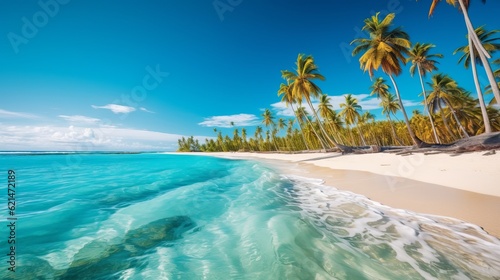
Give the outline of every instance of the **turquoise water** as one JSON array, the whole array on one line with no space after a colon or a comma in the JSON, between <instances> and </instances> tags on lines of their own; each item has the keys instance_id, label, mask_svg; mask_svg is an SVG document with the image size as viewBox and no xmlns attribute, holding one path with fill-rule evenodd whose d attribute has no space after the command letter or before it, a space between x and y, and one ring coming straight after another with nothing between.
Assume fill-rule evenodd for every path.
<instances>
[{"instance_id":1,"label":"turquoise water","mask_svg":"<svg viewBox=\"0 0 500 280\"><path fill-rule=\"evenodd\" d=\"M269 166L253 161L224 159L208 157L155 154L63 154L59 155L0 155L1 170L7 181L7 169L16 171L16 272L8 271L7 256L7 195L6 186L2 186L5 206L3 212L0 252L5 251L0 278L5 279L500 279L500 241L474 225L450 218L416 214L384 206L358 195L321 185L321 181L280 174Z\"/></svg>"}]
</instances>

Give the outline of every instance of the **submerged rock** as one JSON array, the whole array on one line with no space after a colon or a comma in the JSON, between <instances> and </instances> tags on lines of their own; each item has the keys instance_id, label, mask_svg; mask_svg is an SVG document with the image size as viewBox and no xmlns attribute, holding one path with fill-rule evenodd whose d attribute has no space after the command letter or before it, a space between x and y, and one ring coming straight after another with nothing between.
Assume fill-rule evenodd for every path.
<instances>
[{"instance_id":1,"label":"submerged rock","mask_svg":"<svg viewBox=\"0 0 500 280\"><path fill-rule=\"evenodd\" d=\"M132 230L128 232L125 237L124 244L137 246L142 249L146 249L154 247L162 242L173 241L179 239L187 231L195 227L195 223L187 216L176 216L163 219L157 220L137 229Z\"/></svg>"},{"instance_id":2,"label":"submerged rock","mask_svg":"<svg viewBox=\"0 0 500 280\"><path fill-rule=\"evenodd\" d=\"M95 241L90 243L85 246L75 255L74 260L68 270L63 273L60 279L94 279L119 272L134 267L141 266L140 256L145 254L147 250L152 249L163 243L171 242L180 239L188 231L196 227L196 223L192 219L187 216L175 216L157 220L141 227L127 232L125 236L122 244L114 245L109 245L101 241Z\"/></svg>"}]
</instances>

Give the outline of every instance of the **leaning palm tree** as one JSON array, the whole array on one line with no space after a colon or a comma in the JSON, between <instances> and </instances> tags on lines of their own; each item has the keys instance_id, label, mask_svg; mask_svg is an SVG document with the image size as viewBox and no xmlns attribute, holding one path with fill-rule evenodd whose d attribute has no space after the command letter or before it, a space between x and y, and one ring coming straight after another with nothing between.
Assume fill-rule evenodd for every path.
<instances>
[{"instance_id":1,"label":"leaning palm tree","mask_svg":"<svg viewBox=\"0 0 500 280\"><path fill-rule=\"evenodd\" d=\"M426 101L427 99L423 78L428 73L438 69L436 66L437 62L434 58L441 58L444 56L441 54L429 54L430 50L436 46L431 44L425 43L416 43L409 52L409 56L406 63L411 62L410 73L413 77L416 69L418 72L424 98L424 104L425 110L429 115L430 122L436 143L440 143L434 123L432 115L429 110L428 105Z\"/></svg>"},{"instance_id":2,"label":"leaning palm tree","mask_svg":"<svg viewBox=\"0 0 500 280\"><path fill-rule=\"evenodd\" d=\"M491 88L496 100L500 103L500 90L495 80L493 72L489 64L488 60L491 56L482 44L480 39L476 33L468 14L468 9L470 4L470 0L446 0L447 3L454 6L458 3L464 17L465 23L467 28L469 40L469 48L472 48L478 54L479 58L484 66ZM437 3L442 0L433 0L429 12L429 17L432 15ZM482 0L483 4L487 0Z\"/></svg>"},{"instance_id":3,"label":"leaning palm tree","mask_svg":"<svg viewBox=\"0 0 500 280\"><path fill-rule=\"evenodd\" d=\"M279 118L277 123L276 126L276 134L280 132L282 130L287 127L287 124L286 124L284 119L283 118Z\"/></svg>"},{"instance_id":4,"label":"leaning palm tree","mask_svg":"<svg viewBox=\"0 0 500 280\"><path fill-rule=\"evenodd\" d=\"M296 118L299 119L298 115L293 105L294 103L298 102L296 97L293 94L293 88L288 82L287 84L281 83L278 92L278 96L282 95L282 99L281 101L285 103L286 106L290 105L291 108ZM306 150L310 150L309 149L307 142L305 138L303 126L301 121L298 121L303 141L306 147Z\"/></svg>"},{"instance_id":5,"label":"leaning palm tree","mask_svg":"<svg viewBox=\"0 0 500 280\"><path fill-rule=\"evenodd\" d=\"M457 116L453 103L458 103L462 102L461 97L463 96L462 91L463 91L453 79L447 75L441 74L437 74L432 77L431 82L427 83L432 87L428 97L431 109L437 110L436 108L442 111L442 104L446 105L449 109L461 131L462 131L465 137L469 137L468 133L462 125ZM443 121L447 120L444 115L442 115Z\"/></svg>"},{"instance_id":6,"label":"leaning palm tree","mask_svg":"<svg viewBox=\"0 0 500 280\"><path fill-rule=\"evenodd\" d=\"M481 88L478 78L476 67L476 65L483 65L482 61L481 61L479 56L479 52L475 46L470 50L470 44L465 46L460 47L455 50L454 53L462 52L462 55L459 60L459 63L463 62L466 69L472 64L472 71L475 85L481 110L482 115L485 126L485 132L490 134L491 130L491 126ZM475 32L480 40L484 48L491 54L500 49L500 43L495 42L500 40L500 38L490 38L500 31L498 30L486 31L483 26L476 28Z\"/></svg>"},{"instance_id":7,"label":"leaning palm tree","mask_svg":"<svg viewBox=\"0 0 500 280\"><path fill-rule=\"evenodd\" d=\"M258 145L260 146L260 142L262 141L262 134L263 130L261 126L257 126L255 132L254 131L254 136L256 140Z\"/></svg>"},{"instance_id":8,"label":"leaning palm tree","mask_svg":"<svg viewBox=\"0 0 500 280\"><path fill-rule=\"evenodd\" d=\"M241 135L243 143L243 147L246 148L247 148L248 145L247 140L247 130L244 128L242 128L241 133Z\"/></svg>"},{"instance_id":9,"label":"leaning palm tree","mask_svg":"<svg viewBox=\"0 0 500 280\"><path fill-rule=\"evenodd\" d=\"M357 127L364 146L365 144L366 147L366 142L363 136L363 134L360 128L358 120L359 120L360 116L361 107L358 103L357 99L352 96L352 94L348 94L344 96L345 98L345 103L343 103L339 104L340 108L343 108L340 114L344 119L347 125L351 125L356 124Z\"/></svg>"},{"instance_id":10,"label":"leaning palm tree","mask_svg":"<svg viewBox=\"0 0 500 280\"><path fill-rule=\"evenodd\" d=\"M381 78L383 77L377 77L374 82L370 87L371 90L370 95L376 95L377 98L382 99L388 96L389 94L389 85L387 85L385 79Z\"/></svg>"},{"instance_id":11,"label":"leaning palm tree","mask_svg":"<svg viewBox=\"0 0 500 280\"><path fill-rule=\"evenodd\" d=\"M320 115L323 119L324 121L329 123L331 128L332 128L332 132L334 132L333 136L335 141L339 143L338 139L336 139L335 135L339 131L335 129L332 125L333 125L331 121L332 120L336 119L336 113L333 109L333 107L331 103L330 104L331 99L328 95L324 94L320 96L320 98L318 106L318 111Z\"/></svg>"},{"instance_id":12,"label":"leaning palm tree","mask_svg":"<svg viewBox=\"0 0 500 280\"><path fill-rule=\"evenodd\" d=\"M293 85L292 91L294 97L301 99L305 99L316 118L317 123L323 137L338 147L337 143L330 138L326 132L316 111L311 101L311 97L316 99L322 92L318 85L314 84L314 80L325 80L324 76L320 74L312 56L303 57L305 56L303 54L299 54L296 63L296 72L287 71L282 71L282 77L288 81ZM325 144L322 144L323 148L326 150ZM322 142L320 138L320 142Z\"/></svg>"},{"instance_id":13,"label":"leaning palm tree","mask_svg":"<svg viewBox=\"0 0 500 280\"><path fill-rule=\"evenodd\" d=\"M395 140L401 145L403 145L401 141L398 137L395 130L393 122L390 116L391 114L395 114L400 108L399 102L396 99L394 95L389 93L386 97L381 100L383 101L379 104L382 108L382 113L385 114L388 120L391 127L392 133Z\"/></svg>"},{"instance_id":14,"label":"leaning palm tree","mask_svg":"<svg viewBox=\"0 0 500 280\"><path fill-rule=\"evenodd\" d=\"M421 142L416 137L412 129L400 95L399 90L393 76L401 74L402 70L401 63L405 64L406 62L404 55L408 54L408 49L411 45L408 34L399 27L392 29L391 26L395 16L395 13L389 13L382 21L378 17L380 13L377 13L370 18L365 19L365 24L362 29L370 34L368 38L358 38L352 41L351 44L357 44L352 53L353 56L363 52L359 60L361 68L365 71L369 72L370 77L373 77L373 72L381 67L384 73L388 75L392 82L399 101L401 110L409 133L415 145L417 145Z\"/></svg>"},{"instance_id":15,"label":"leaning palm tree","mask_svg":"<svg viewBox=\"0 0 500 280\"><path fill-rule=\"evenodd\" d=\"M274 118L272 115L271 111L269 109L265 109L264 113L262 115L263 119L262 122L269 130L269 127L270 125L273 130L275 126ZM272 137L272 141L274 145L276 150L278 150L275 139L275 135L273 132Z\"/></svg>"},{"instance_id":16,"label":"leaning palm tree","mask_svg":"<svg viewBox=\"0 0 500 280\"><path fill-rule=\"evenodd\" d=\"M373 124L375 120L375 115L374 115L368 111L366 111L362 114L361 114L358 122L360 127L362 127L366 125L368 125L368 129L369 135L373 138L375 142L379 143L378 139L374 136L373 129Z\"/></svg>"}]
</instances>

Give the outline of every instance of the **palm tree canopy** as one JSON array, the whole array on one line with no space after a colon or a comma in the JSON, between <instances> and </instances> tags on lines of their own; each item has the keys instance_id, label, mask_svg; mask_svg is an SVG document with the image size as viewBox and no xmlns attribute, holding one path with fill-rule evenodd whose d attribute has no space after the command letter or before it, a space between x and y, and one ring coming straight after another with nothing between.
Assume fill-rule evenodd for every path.
<instances>
[{"instance_id":1,"label":"palm tree canopy","mask_svg":"<svg viewBox=\"0 0 500 280\"><path fill-rule=\"evenodd\" d=\"M496 33L500 33L500 30L496 30L488 31L483 27L485 26L481 26L477 28L476 27L475 32L483 46L488 53L492 54L500 49L500 37L493 37ZM453 54L460 52L462 52L462 55L459 60L458 63L464 62L465 69L469 67L471 60L469 46L468 44L465 46L463 46L456 49ZM474 46L474 54L476 59L475 60L478 65L482 65L482 62L479 56L478 50ZM468 37L466 34L466 38Z\"/></svg>"},{"instance_id":2,"label":"palm tree canopy","mask_svg":"<svg viewBox=\"0 0 500 280\"><path fill-rule=\"evenodd\" d=\"M496 70L494 72L495 77L500 77L500 68ZM499 65L500 65L500 58L498 59L497 59L492 63Z\"/></svg>"},{"instance_id":3,"label":"palm tree canopy","mask_svg":"<svg viewBox=\"0 0 500 280\"><path fill-rule=\"evenodd\" d=\"M346 123L346 124L350 125L355 123L355 121L359 119L360 115L359 111L361 111L362 107L358 104L358 100L351 95L353 94L348 94L344 96L345 98L345 103L340 103L340 107L344 109L340 112L340 114L344 119Z\"/></svg>"},{"instance_id":4,"label":"palm tree canopy","mask_svg":"<svg viewBox=\"0 0 500 280\"><path fill-rule=\"evenodd\" d=\"M263 123L267 126L272 125L274 125L274 117L272 115L271 111L269 109L265 109L264 113L262 115L263 118L262 123Z\"/></svg>"},{"instance_id":5,"label":"palm tree canopy","mask_svg":"<svg viewBox=\"0 0 500 280\"><path fill-rule=\"evenodd\" d=\"M315 84L313 80L325 80L324 76L320 74L317 66L314 62L314 58L311 56L306 56L303 54L299 54L297 58L296 65L296 72L292 72L287 70L282 71L282 77L288 81L292 87L292 93L293 99L300 99L305 98L309 100L311 96L314 97L318 97L321 93L321 89Z\"/></svg>"},{"instance_id":6,"label":"palm tree canopy","mask_svg":"<svg viewBox=\"0 0 500 280\"><path fill-rule=\"evenodd\" d=\"M280 129L280 130L286 127L288 125L284 122L286 121L282 118L279 118L277 124L278 129Z\"/></svg>"},{"instance_id":7,"label":"palm tree canopy","mask_svg":"<svg viewBox=\"0 0 500 280\"><path fill-rule=\"evenodd\" d=\"M379 13L376 14L370 18L365 19L365 24L362 30L370 33L370 38L359 38L352 41L351 44L357 44L352 53L353 57L361 52L365 52L359 59L361 70L368 71L371 78L373 75L373 71L381 67L384 72L390 75L398 75L402 72L401 61L404 65L406 62L404 55L408 54L408 50L411 46L409 39L409 35L399 27L391 29L392 22L395 17L395 13L390 13L382 20L379 19Z\"/></svg>"},{"instance_id":8,"label":"palm tree canopy","mask_svg":"<svg viewBox=\"0 0 500 280\"><path fill-rule=\"evenodd\" d=\"M380 106L382 106L382 113L387 115L388 114L395 114L400 108L399 102L398 101L395 96L395 95L389 93L386 97L387 98L383 98L381 104L380 102Z\"/></svg>"},{"instance_id":9,"label":"palm tree canopy","mask_svg":"<svg viewBox=\"0 0 500 280\"><path fill-rule=\"evenodd\" d=\"M427 98L428 98L429 109L433 112L437 112L442 105L448 106L448 105L460 102L460 98L464 90L458 86L457 82L449 76L444 74L437 74L432 77L431 82L427 82L432 89L429 94Z\"/></svg>"},{"instance_id":10,"label":"palm tree canopy","mask_svg":"<svg viewBox=\"0 0 500 280\"><path fill-rule=\"evenodd\" d=\"M328 95L324 94L322 95L321 95L318 106L318 110L320 114L321 117L326 120L327 119L328 119L334 114L333 107L330 102L331 98Z\"/></svg>"},{"instance_id":11,"label":"palm tree canopy","mask_svg":"<svg viewBox=\"0 0 500 280\"><path fill-rule=\"evenodd\" d=\"M428 16L431 17L437 5L441 0L432 0L431 6L430 7ZM458 0L446 0L447 3L451 5L456 6L458 2ZM467 9L469 9L468 8L470 4L470 0L463 0L463 2ZM484 3L487 1L485 0L480 0Z\"/></svg>"},{"instance_id":12,"label":"palm tree canopy","mask_svg":"<svg viewBox=\"0 0 500 280\"><path fill-rule=\"evenodd\" d=\"M428 73L438 69L436 66L439 62L434 59L437 58L443 58L443 54L429 54L430 50L436 46L431 44L425 43L416 43L408 53L409 57L407 58L406 63L410 62L413 64L410 68L410 73L413 77L416 69L420 69L420 75L424 76Z\"/></svg>"},{"instance_id":13,"label":"palm tree canopy","mask_svg":"<svg viewBox=\"0 0 500 280\"><path fill-rule=\"evenodd\" d=\"M364 124L370 121L371 120L375 120L375 115L374 115L368 111L367 111L362 114L361 114L359 118L359 122L360 124Z\"/></svg>"},{"instance_id":14,"label":"palm tree canopy","mask_svg":"<svg viewBox=\"0 0 500 280\"><path fill-rule=\"evenodd\" d=\"M278 96L281 96L282 94L282 98L281 100L283 103L284 101L287 106L290 104L295 102L297 100L296 99L293 95L293 83L292 85L287 83L288 84L281 83L278 92Z\"/></svg>"},{"instance_id":15,"label":"palm tree canopy","mask_svg":"<svg viewBox=\"0 0 500 280\"><path fill-rule=\"evenodd\" d=\"M388 94L389 96L389 90L390 86L386 84L386 80L384 78L380 77L377 77L374 82L370 87L371 91L370 95L376 95L378 99L379 98L385 98Z\"/></svg>"}]
</instances>

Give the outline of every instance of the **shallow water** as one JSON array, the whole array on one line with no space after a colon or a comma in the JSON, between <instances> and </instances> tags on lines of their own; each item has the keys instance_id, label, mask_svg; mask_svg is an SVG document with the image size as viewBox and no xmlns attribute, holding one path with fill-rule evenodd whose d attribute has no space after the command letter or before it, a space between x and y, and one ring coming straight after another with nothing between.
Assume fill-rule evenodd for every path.
<instances>
[{"instance_id":1,"label":"shallow water","mask_svg":"<svg viewBox=\"0 0 500 280\"><path fill-rule=\"evenodd\" d=\"M500 241L474 225L450 218L417 214L384 206L358 195L320 185L322 181L280 174L269 166L252 161L206 157L153 154L116 155L106 154L63 154L59 155L0 155L2 170L15 169L17 178L16 273L8 271L6 263L0 278L38 279L500 279ZM7 234L3 225L1 235Z\"/></svg>"}]
</instances>

